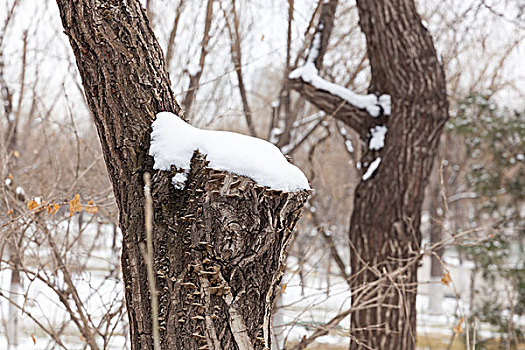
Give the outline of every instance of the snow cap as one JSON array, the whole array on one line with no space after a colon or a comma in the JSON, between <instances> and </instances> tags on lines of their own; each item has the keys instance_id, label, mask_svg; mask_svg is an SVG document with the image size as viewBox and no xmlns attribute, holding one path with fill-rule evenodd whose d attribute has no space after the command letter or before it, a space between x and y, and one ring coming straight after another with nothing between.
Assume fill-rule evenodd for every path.
<instances>
[{"instance_id":1,"label":"snow cap","mask_svg":"<svg viewBox=\"0 0 525 350\"><path fill-rule=\"evenodd\" d=\"M206 155L209 162L209 167L248 177L252 179L260 185L273 189L287 192L310 188L307 178L299 168L289 163L278 148L265 140L232 132L199 129L190 125L174 114L167 112L157 113L156 119L152 125L151 142L149 154L154 157L154 169L163 170L169 170L172 165L186 170L190 169L190 161L195 150Z\"/></svg>"}]
</instances>

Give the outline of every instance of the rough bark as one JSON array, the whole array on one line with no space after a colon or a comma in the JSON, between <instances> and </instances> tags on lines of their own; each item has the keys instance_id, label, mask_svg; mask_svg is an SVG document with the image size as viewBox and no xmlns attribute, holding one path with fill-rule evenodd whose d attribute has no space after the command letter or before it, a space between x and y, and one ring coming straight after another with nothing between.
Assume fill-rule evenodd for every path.
<instances>
[{"instance_id":1,"label":"rough bark","mask_svg":"<svg viewBox=\"0 0 525 350\"><path fill-rule=\"evenodd\" d=\"M352 214L349 235L351 246L351 266L353 275L352 298L353 308L357 309L351 316L351 349L414 349L416 340L416 315L415 304L417 288L417 261L421 243L420 222L423 194L433 162L442 129L448 117L448 107L443 69L438 60L431 36L422 24L413 0L384 0L372 1L358 0L357 4L359 13L361 29L366 36L368 56L372 74L369 92L378 95L389 94L393 102L390 116L383 115L378 119L373 119L365 112L345 103L338 97L317 89L302 81L293 81L293 87L312 103L344 122L358 133L366 147L370 139L370 128L375 125L386 125L388 129L384 146L381 150L365 151L362 162L365 167L374 159L381 156L381 163L370 179L359 183L355 192L354 209Z\"/></svg>"},{"instance_id":2,"label":"rough bark","mask_svg":"<svg viewBox=\"0 0 525 350\"><path fill-rule=\"evenodd\" d=\"M258 186L250 179L214 171L206 166L204 156L195 153L185 189L178 190L170 183L175 171L153 171L153 160L148 154L151 124L157 112L168 111L183 116L171 90L161 50L150 27L144 10L137 1L57 0L64 28L73 49L89 106L95 121L118 206L123 237L122 266L130 326L132 349L152 349L151 308L146 268L141 249L145 241L144 223L143 172L152 173L154 262L159 310L161 349L262 349L270 346L270 312L282 271L285 252L291 233L307 195L305 191L283 193Z\"/></svg>"},{"instance_id":3,"label":"rough bark","mask_svg":"<svg viewBox=\"0 0 525 350\"><path fill-rule=\"evenodd\" d=\"M361 30L365 33L372 75L370 91L390 94L392 99L392 111L387 125L388 129L385 146L380 152L381 164L372 178L359 184L355 193L356 198L349 232L352 249L351 267L353 272L364 270L356 277L356 287L378 279L377 271L389 273L404 266L418 255L421 243L420 222L423 196L442 130L448 116L448 106L443 68L439 63L431 36L422 24L413 0L382 0L373 2L367 1L358 1L358 6ZM354 336L376 349L414 349L416 341L416 320L417 264L411 264L404 273L393 279L387 279L380 291L371 295L353 293L352 300L360 300L356 306L376 296L380 296L384 305L356 312L351 319L351 330ZM357 342L353 341L350 349L363 348Z\"/></svg>"}]
</instances>

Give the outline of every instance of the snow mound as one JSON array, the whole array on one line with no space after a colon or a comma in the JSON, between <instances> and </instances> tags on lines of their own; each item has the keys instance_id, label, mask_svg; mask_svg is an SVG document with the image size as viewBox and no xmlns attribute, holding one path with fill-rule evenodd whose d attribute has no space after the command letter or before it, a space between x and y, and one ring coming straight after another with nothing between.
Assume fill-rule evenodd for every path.
<instances>
[{"instance_id":1,"label":"snow mound","mask_svg":"<svg viewBox=\"0 0 525 350\"><path fill-rule=\"evenodd\" d=\"M261 139L232 132L206 130L193 127L172 113L166 112L157 113L156 120L152 123L151 143L149 154L154 157L154 169L163 170L169 170L172 165L186 170L190 169L190 161L195 150L206 155L209 162L209 167L226 171L251 178L259 184L273 189L285 191L293 191L310 188L307 178L299 168L289 163L277 147L270 143Z\"/></svg>"}]
</instances>

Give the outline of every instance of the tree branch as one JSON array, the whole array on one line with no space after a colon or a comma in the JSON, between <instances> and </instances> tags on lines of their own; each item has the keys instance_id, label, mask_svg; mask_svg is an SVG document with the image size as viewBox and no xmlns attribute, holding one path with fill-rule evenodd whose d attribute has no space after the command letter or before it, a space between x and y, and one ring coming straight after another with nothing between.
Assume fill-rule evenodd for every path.
<instances>
[{"instance_id":1,"label":"tree branch","mask_svg":"<svg viewBox=\"0 0 525 350\"><path fill-rule=\"evenodd\" d=\"M291 79L290 84L291 88L301 94L302 97L326 113L343 122L358 133L362 140L366 140L368 134L371 128L377 125L385 124L386 116L382 115L377 118L372 118L365 109L360 109L349 103L342 98L324 90L315 87L305 82L301 79Z\"/></svg>"},{"instance_id":2,"label":"tree branch","mask_svg":"<svg viewBox=\"0 0 525 350\"><path fill-rule=\"evenodd\" d=\"M329 82L321 78L318 73L323 61L334 24L337 5L338 0L331 0L327 2L322 2L320 18L310 46L310 50L304 66L298 68L289 75L289 86L307 100L328 114L332 114L337 119L341 120L358 133L363 140L368 139L370 128L376 125L381 125L385 123L386 115L390 114L390 99L386 95L379 97L372 94L368 95L359 95L344 87ZM341 104L345 106L339 108Z\"/></svg>"},{"instance_id":3,"label":"tree branch","mask_svg":"<svg viewBox=\"0 0 525 350\"><path fill-rule=\"evenodd\" d=\"M208 0L207 3L206 10L205 25L202 42L198 68L196 72L189 72L190 79L190 83L184 100L183 105L186 115L190 116L189 115L195 99L197 90L199 87L200 78L201 78L205 62L206 57L208 52L208 46L210 38L210 32L213 15L213 0Z\"/></svg>"},{"instance_id":4,"label":"tree branch","mask_svg":"<svg viewBox=\"0 0 525 350\"><path fill-rule=\"evenodd\" d=\"M239 91L248 128L251 135L256 137L257 135L253 124L252 113L248 102L247 95L242 72L242 55L240 38L239 27L239 19L237 15L235 0L232 0L233 30L231 25L229 23L228 17L223 8L223 10L227 27L231 42L231 58L234 65L239 85Z\"/></svg>"}]
</instances>

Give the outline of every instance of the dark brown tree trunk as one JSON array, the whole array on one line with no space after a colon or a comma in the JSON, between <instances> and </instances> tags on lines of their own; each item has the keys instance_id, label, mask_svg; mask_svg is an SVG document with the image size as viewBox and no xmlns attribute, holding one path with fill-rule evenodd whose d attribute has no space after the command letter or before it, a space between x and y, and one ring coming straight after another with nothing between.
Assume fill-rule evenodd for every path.
<instances>
[{"instance_id":1,"label":"dark brown tree trunk","mask_svg":"<svg viewBox=\"0 0 525 350\"><path fill-rule=\"evenodd\" d=\"M364 169L380 157L380 164L369 179L363 179L357 186L349 233L351 248L352 288L351 349L414 349L416 341L416 318L417 268L421 246L420 219L424 191L433 162L442 129L448 117L448 106L443 68L439 63L431 36L422 24L413 0L379 0L375 1L357 0L361 28L365 35L372 76L369 92L378 95L387 94L391 95L392 109L389 116L384 113L377 118L373 118L365 111L355 107L336 96L296 79L291 82L292 86L311 102L356 130L364 143L365 153L362 160ZM371 137L371 127L384 124L388 129L384 147L378 150L366 150Z\"/></svg>"},{"instance_id":2,"label":"dark brown tree trunk","mask_svg":"<svg viewBox=\"0 0 525 350\"><path fill-rule=\"evenodd\" d=\"M307 197L306 191L287 193L269 190L259 186L249 179L209 169L204 156L196 153L192 159L190 172L184 190L176 190L170 182L176 171L153 171L153 158L148 155L151 126L157 112L168 111L182 115L173 95L165 68L162 52L149 25L145 12L138 1L57 0L64 28L75 54L88 103L94 117L119 210L123 241L122 266L130 326L132 349L152 349L152 318L146 268L141 249L145 240L144 224L143 173L152 173L154 260L159 306L160 341L162 349L260 349L270 346L270 320L272 304L278 291L286 249L301 208Z\"/></svg>"},{"instance_id":3,"label":"dark brown tree trunk","mask_svg":"<svg viewBox=\"0 0 525 350\"><path fill-rule=\"evenodd\" d=\"M378 152L382 160L375 174L370 180L361 182L356 189L356 199L349 232L352 249L351 267L354 273L358 273L352 298L356 307L377 297L380 305L359 311L352 315L351 324L352 335L375 349L414 349L416 341L416 320L417 264L413 259L417 257L421 248L420 218L424 191L434 159L442 130L448 116L448 108L445 79L443 69L438 60L431 36L422 24L413 0L395 0L365 1L359 0L358 5L361 29L366 34L368 55L372 71L371 92L391 94L392 111L387 123L388 131L384 148ZM372 293L360 292L359 287L383 277L382 288ZM351 350L364 347L356 341L351 341ZM385 275L400 269L405 270L384 279Z\"/></svg>"}]
</instances>

